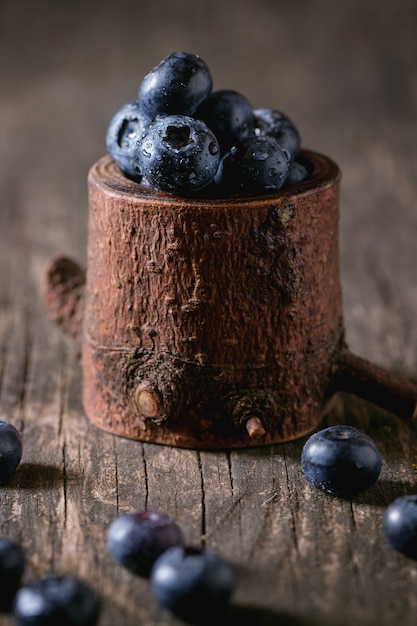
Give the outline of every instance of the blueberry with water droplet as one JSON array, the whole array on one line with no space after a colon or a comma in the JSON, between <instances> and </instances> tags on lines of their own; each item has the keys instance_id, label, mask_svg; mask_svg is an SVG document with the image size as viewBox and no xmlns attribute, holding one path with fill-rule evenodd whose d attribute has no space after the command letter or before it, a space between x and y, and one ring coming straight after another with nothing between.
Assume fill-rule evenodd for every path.
<instances>
[{"instance_id":1,"label":"blueberry with water droplet","mask_svg":"<svg viewBox=\"0 0 417 626\"><path fill-rule=\"evenodd\" d=\"M255 134L258 136L267 136L276 139L280 146L291 154L291 159L295 159L299 155L301 142L299 131L290 119L283 113L273 109L264 108L254 110L254 120Z\"/></svg>"},{"instance_id":2,"label":"blueberry with water droplet","mask_svg":"<svg viewBox=\"0 0 417 626\"><path fill-rule=\"evenodd\" d=\"M139 87L137 100L124 106L117 112L108 128L106 143L108 151L116 163L128 177L149 187L183 196L201 195L201 190L223 194L244 192L260 194L300 182L308 177L308 171L298 159L300 152L300 135L297 128L286 115L275 109L253 109L251 103L243 94L231 89L222 89L212 93L212 78L207 64L197 55L185 52L174 52L166 57L144 77ZM264 142L263 148L253 147L255 141ZM168 123L163 120L167 117L171 118Z\"/></svg>"},{"instance_id":3,"label":"blueberry with water droplet","mask_svg":"<svg viewBox=\"0 0 417 626\"><path fill-rule=\"evenodd\" d=\"M252 107L248 99L243 95L233 90L227 90L226 89L216 91L210 94L200 106L194 116L203 121L213 132L216 136L223 154L234 145L250 137L253 131L253 112Z\"/></svg>"},{"instance_id":4,"label":"blueberry with water droplet","mask_svg":"<svg viewBox=\"0 0 417 626\"><path fill-rule=\"evenodd\" d=\"M252 137L239 143L226 153L222 159L216 177L216 184L226 192L262 193L279 189L284 185L288 173L290 157L287 151L283 150L273 138L265 137Z\"/></svg>"},{"instance_id":5,"label":"blueberry with water droplet","mask_svg":"<svg viewBox=\"0 0 417 626\"><path fill-rule=\"evenodd\" d=\"M144 114L150 121L158 115L171 114L192 115L199 105L210 93L212 89L212 78L207 64L197 55L184 52L175 52L165 58L145 76L139 87L138 95L141 108Z\"/></svg>"},{"instance_id":6,"label":"blueberry with water droplet","mask_svg":"<svg viewBox=\"0 0 417 626\"><path fill-rule=\"evenodd\" d=\"M137 144L143 135L149 122L140 109L139 101L133 101L122 106L113 117L108 127L106 137L106 144L107 150L115 162L128 177L138 181L140 181L141 176L140 171L135 168L134 158L136 153Z\"/></svg>"},{"instance_id":7,"label":"blueberry with water droplet","mask_svg":"<svg viewBox=\"0 0 417 626\"><path fill-rule=\"evenodd\" d=\"M157 189L181 195L192 195L211 184L217 171L220 159L220 149L216 138L203 122L188 116L173 115L169 116L158 116L149 126L145 134L139 143L137 149L136 163L147 182Z\"/></svg>"}]
</instances>

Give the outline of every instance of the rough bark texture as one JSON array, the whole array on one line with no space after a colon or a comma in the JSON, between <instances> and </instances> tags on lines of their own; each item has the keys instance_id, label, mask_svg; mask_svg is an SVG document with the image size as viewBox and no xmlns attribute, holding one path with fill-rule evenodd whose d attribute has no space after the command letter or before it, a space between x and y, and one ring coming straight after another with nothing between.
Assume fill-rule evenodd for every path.
<instances>
[{"instance_id":1,"label":"rough bark texture","mask_svg":"<svg viewBox=\"0 0 417 626\"><path fill-rule=\"evenodd\" d=\"M89 177L89 218L87 284L84 273L71 259L54 257L45 268L45 304L51 318L77 339L82 354L84 407L90 419L99 426L117 434L141 440L202 449L247 447L288 441L312 430L320 420L328 400L336 391L352 392L408 420L416 416L417 386L349 352L344 340L339 272L338 228L339 170L331 160L317 153L303 152L311 174L306 182L271 196L184 200L150 190L126 179L108 156L101 159L91 169Z\"/></svg>"},{"instance_id":2,"label":"rough bark texture","mask_svg":"<svg viewBox=\"0 0 417 626\"><path fill-rule=\"evenodd\" d=\"M332 366L343 341L343 333L338 259L339 171L330 159L314 153L305 153L312 174L307 182L273 195L244 198L183 200L155 192L127 180L107 156L94 165L89 175L89 233L84 336L82 346L85 410L96 424L119 434L139 439L199 448L219 448L266 444L291 439L306 433L318 423L327 397ZM245 428L247 421L255 415L263 423L264 433Z\"/></svg>"}]
</instances>

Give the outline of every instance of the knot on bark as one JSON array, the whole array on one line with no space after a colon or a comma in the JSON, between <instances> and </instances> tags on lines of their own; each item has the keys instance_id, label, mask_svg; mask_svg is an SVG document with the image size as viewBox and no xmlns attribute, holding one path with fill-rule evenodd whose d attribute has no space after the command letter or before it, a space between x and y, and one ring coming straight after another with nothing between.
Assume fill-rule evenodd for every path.
<instances>
[{"instance_id":1,"label":"knot on bark","mask_svg":"<svg viewBox=\"0 0 417 626\"><path fill-rule=\"evenodd\" d=\"M157 424L165 423L170 424L176 421L195 398L196 394L202 388L200 372L197 385L197 375L195 365L179 359L167 353L150 354L149 352L140 350L136 352L125 370L126 389L133 397L136 408L141 416Z\"/></svg>"},{"instance_id":2,"label":"knot on bark","mask_svg":"<svg viewBox=\"0 0 417 626\"><path fill-rule=\"evenodd\" d=\"M249 437L254 438L263 437L267 431L277 427L277 422L281 421L281 404L279 400L278 392L266 389L240 389L230 392L226 397L224 402L226 411L230 417L233 424L237 427L245 426Z\"/></svg>"}]
</instances>

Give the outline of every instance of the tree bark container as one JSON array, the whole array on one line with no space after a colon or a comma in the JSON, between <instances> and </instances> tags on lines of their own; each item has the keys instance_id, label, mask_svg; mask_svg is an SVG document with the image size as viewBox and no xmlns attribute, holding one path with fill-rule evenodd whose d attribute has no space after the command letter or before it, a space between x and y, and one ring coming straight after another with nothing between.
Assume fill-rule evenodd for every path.
<instances>
[{"instance_id":1,"label":"tree bark container","mask_svg":"<svg viewBox=\"0 0 417 626\"><path fill-rule=\"evenodd\" d=\"M128 180L107 155L94 164L89 173L89 215L86 283L83 272L69 260L53 258L46 271L46 304L51 316L80 341L84 409L94 424L113 433L138 440L201 449L235 448L278 443L302 436L318 426L328 401L337 390L352 391L405 417L415 416L416 387L351 354L345 344L340 281L338 231L340 170L331 159L311 151L302 152L310 173L306 181L272 194L238 197L184 199L165 194Z\"/></svg>"},{"instance_id":2,"label":"tree bark container","mask_svg":"<svg viewBox=\"0 0 417 626\"><path fill-rule=\"evenodd\" d=\"M82 357L84 376L84 404L87 414L99 426L129 437L195 447L237 447L260 442L245 427L249 419L264 430L263 443L288 440L310 431L318 422L327 398L333 360L343 341L342 311L338 259L338 217L339 171L334 163L318 155L309 155L313 171L309 182L278 194L239 198L190 200L174 198L126 181L107 157L96 164L89 174L89 197L88 265Z\"/></svg>"}]
</instances>

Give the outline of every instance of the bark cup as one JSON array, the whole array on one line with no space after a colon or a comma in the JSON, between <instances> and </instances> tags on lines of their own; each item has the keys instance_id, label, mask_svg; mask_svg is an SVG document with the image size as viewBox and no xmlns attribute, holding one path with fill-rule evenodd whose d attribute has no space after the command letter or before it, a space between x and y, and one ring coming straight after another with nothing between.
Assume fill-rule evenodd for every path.
<instances>
[{"instance_id":1,"label":"bark cup","mask_svg":"<svg viewBox=\"0 0 417 626\"><path fill-rule=\"evenodd\" d=\"M330 158L307 150L301 155L310 173L308 180L273 194L240 197L187 199L169 196L128 180L107 155L94 164L89 173L89 219L86 281L77 263L61 257L52 258L45 269L45 302L50 316L79 341L83 379L83 400L85 411L93 423L111 433L139 440L199 449L219 449L267 445L297 438L313 430L320 422L328 401L337 390L352 392L405 418L415 417L417 387L352 354L345 343L340 279L338 233L340 170Z\"/></svg>"}]
</instances>

